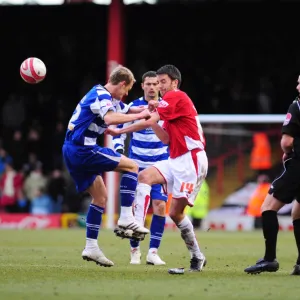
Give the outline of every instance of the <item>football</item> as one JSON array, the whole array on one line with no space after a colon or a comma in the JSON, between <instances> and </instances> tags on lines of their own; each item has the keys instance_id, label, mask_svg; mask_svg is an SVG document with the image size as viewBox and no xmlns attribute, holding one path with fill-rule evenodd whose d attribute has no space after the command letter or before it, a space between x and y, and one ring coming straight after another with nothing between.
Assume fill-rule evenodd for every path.
<instances>
[{"instance_id":1,"label":"football","mask_svg":"<svg viewBox=\"0 0 300 300\"><path fill-rule=\"evenodd\" d=\"M20 69L20 74L23 80L28 83L33 84L39 83L39 82L43 81L46 75L46 67L42 60L39 59L34 57L30 57L32 58L28 58L22 62Z\"/></svg>"}]
</instances>

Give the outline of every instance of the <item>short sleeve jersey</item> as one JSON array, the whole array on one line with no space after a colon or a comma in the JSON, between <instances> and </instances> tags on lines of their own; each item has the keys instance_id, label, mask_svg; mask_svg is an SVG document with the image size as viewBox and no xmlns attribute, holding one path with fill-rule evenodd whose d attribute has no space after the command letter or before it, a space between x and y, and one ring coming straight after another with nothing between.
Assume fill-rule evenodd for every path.
<instances>
[{"instance_id":1,"label":"short sleeve jersey","mask_svg":"<svg viewBox=\"0 0 300 300\"><path fill-rule=\"evenodd\" d=\"M198 148L201 150L205 150L205 140L197 111L192 101L187 94L180 90L173 90L166 93L157 108L160 119L164 121L163 127L169 135L170 139L169 145L170 149L170 157L175 158L184 154L191 150Z\"/></svg>"},{"instance_id":2,"label":"short sleeve jersey","mask_svg":"<svg viewBox=\"0 0 300 300\"><path fill-rule=\"evenodd\" d=\"M294 144L293 142L294 151L295 155L296 153L296 157L300 158L300 102L298 98L297 97L290 106L286 115L286 117L282 126L282 134L286 134L294 138Z\"/></svg>"}]
</instances>

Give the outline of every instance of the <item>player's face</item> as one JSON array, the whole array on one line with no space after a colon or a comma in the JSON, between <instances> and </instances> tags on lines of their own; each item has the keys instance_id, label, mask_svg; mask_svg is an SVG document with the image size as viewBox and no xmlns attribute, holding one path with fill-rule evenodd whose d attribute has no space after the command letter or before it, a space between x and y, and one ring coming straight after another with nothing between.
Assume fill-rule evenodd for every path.
<instances>
[{"instance_id":1,"label":"player's face","mask_svg":"<svg viewBox=\"0 0 300 300\"><path fill-rule=\"evenodd\" d=\"M299 94L300 94L300 75L298 78L297 87L296 88Z\"/></svg>"},{"instance_id":2,"label":"player's face","mask_svg":"<svg viewBox=\"0 0 300 300\"><path fill-rule=\"evenodd\" d=\"M144 94L145 98L150 99L154 99L158 97L159 89L158 78L156 77L146 77L143 83L142 84L142 89L144 90Z\"/></svg>"},{"instance_id":3,"label":"player's face","mask_svg":"<svg viewBox=\"0 0 300 300\"><path fill-rule=\"evenodd\" d=\"M161 96L164 96L167 91L173 90L177 88L178 82L177 80L173 80L166 74L160 74L162 75L158 75L159 88Z\"/></svg>"},{"instance_id":4,"label":"player's face","mask_svg":"<svg viewBox=\"0 0 300 300\"><path fill-rule=\"evenodd\" d=\"M129 84L127 86L125 81L121 82L120 82L117 91L116 89L116 93L115 98L119 100L120 100L125 96L127 96L130 90L131 90L134 83L133 81Z\"/></svg>"}]
</instances>

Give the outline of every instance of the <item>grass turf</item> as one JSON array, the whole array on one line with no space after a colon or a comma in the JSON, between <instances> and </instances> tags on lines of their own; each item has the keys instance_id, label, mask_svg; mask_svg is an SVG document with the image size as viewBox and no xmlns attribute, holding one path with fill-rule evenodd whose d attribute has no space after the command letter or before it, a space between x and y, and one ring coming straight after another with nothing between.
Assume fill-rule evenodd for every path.
<instances>
[{"instance_id":1,"label":"grass turf","mask_svg":"<svg viewBox=\"0 0 300 300\"><path fill-rule=\"evenodd\" d=\"M81 254L85 239L85 232L81 229L70 229L68 230L21 231L15 230L0 230L0 299L26 299L31 300L40 299L44 300L61 299L67 300L98 299L133 299L137 300L160 299L247 299L299 299L300 290L299 277L295 276L289 276L296 259L296 247L294 242L293 233L280 233L278 244L278 259L280 263L280 270L276 273L264 273L252 276L244 273L243 269L252 264L263 255L263 241L261 232L238 232L234 233L218 232L197 232L200 245L208 260L207 266L202 273L188 273L189 261L189 255L178 232L167 231L164 236L160 251L161 258L166 261L168 265L159 267L145 265L145 258L148 246L148 237L141 245L143 256L143 264L136 266L129 265L129 247L128 240L121 240L113 235L113 231L101 231L99 238L99 243L107 257L115 262L115 266L111 268L98 267L95 263L82 261ZM174 267L185 267L185 275L169 275L167 270Z\"/></svg>"}]
</instances>

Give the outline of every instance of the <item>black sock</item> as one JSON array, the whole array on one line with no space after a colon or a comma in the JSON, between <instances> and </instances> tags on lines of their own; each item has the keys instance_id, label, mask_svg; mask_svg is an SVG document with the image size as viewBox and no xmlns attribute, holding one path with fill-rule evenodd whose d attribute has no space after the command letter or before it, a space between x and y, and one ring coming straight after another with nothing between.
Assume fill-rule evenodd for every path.
<instances>
[{"instance_id":1,"label":"black sock","mask_svg":"<svg viewBox=\"0 0 300 300\"><path fill-rule=\"evenodd\" d=\"M293 221L294 233L295 238L298 251L298 256L296 264L300 264L300 219L297 219Z\"/></svg>"},{"instance_id":2,"label":"black sock","mask_svg":"<svg viewBox=\"0 0 300 300\"><path fill-rule=\"evenodd\" d=\"M265 240L265 254L264 259L267 261L272 261L277 258L276 257L277 236L279 228L279 225L276 211L268 210L269 211L264 211L262 214L262 221L263 233Z\"/></svg>"}]
</instances>

